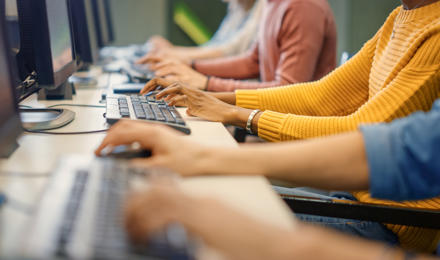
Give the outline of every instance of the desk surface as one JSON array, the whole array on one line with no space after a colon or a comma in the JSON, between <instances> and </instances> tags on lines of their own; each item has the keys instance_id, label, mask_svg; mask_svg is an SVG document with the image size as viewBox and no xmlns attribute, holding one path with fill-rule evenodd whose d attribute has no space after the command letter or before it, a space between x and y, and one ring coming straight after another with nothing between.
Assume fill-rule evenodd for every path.
<instances>
[{"instance_id":1,"label":"desk surface","mask_svg":"<svg viewBox=\"0 0 440 260\"><path fill-rule=\"evenodd\" d=\"M8 177L0 176L0 190L4 191L10 198L26 205L32 206L36 204L48 180L44 175L50 173L54 168L58 158L65 155L78 154L90 156L106 134L74 135L23 134L18 140L20 147L8 160L0 160L0 171L11 173ZM267 181L263 178L257 177L245 178L223 177L214 178L204 177L184 180L185 191L198 195L215 197L248 214L267 222L290 229L294 226L294 222L288 209L271 189ZM233 147L238 145L222 124L204 121L197 118L187 117L183 108L180 112L192 130L192 135L185 137L208 145ZM4 207L0 212L0 255L7 255L15 251L23 232L24 223L29 220L29 216L9 207ZM73 100L61 101L39 101L33 95L21 104L35 107L44 107L56 104L71 104L104 105L99 103L102 93L108 85L117 84L125 79L115 75L104 75L99 78L99 85L94 88L79 88ZM66 107L76 113L76 118L72 123L55 131L62 132L87 131L104 129L108 127L103 116L105 108L75 107ZM29 177L20 177L19 174L25 174Z\"/></svg>"}]
</instances>

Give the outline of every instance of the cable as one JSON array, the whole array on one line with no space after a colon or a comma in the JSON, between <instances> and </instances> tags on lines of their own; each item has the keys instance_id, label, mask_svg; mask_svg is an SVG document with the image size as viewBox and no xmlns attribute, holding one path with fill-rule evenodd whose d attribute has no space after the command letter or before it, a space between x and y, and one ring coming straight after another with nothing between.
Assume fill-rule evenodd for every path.
<instances>
[{"instance_id":1,"label":"cable","mask_svg":"<svg viewBox=\"0 0 440 260\"><path fill-rule=\"evenodd\" d=\"M51 175L50 173L36 174L26 173L10 172L0 171L0 178L4 177L17 178L41 178L50 177Z\"/></svg>"},{"instance_id":2,"label":"cable","mask_svg":"<svg viewBox=\"0 0 440 260\"><path fill-rule=\"evenodd\" d=\"M82 107L99 108L106 108L105 106L93 105L77 104L57 104L49 106L46 108L52 108L65 106L78 107Z\"/></svg>"},{"instance_id":3,"label":"cable","mask_svg":"<svg viewBox=\"0 0 440 260\"><path fill-rule=\"evenodd\" d=\"M55 132L39 131L35 131L24 129L25 132L36 134L55 135L74 135L91 134L107 132L110 129L93 130L89 131L71 132Z\"/></svg>"}]
</instances>

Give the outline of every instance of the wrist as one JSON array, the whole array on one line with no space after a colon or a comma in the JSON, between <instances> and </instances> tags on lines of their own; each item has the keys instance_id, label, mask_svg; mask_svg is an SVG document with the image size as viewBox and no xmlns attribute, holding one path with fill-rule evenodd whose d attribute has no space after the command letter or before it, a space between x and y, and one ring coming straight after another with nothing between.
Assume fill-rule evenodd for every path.
<instances>
[{"instance_id":1,"label":"wrist","mask_svg":"<svg viewBox=\"0 0 440 260\"><path fill-rule=\"evenodd\" d=\"M228 109L223 110L223 112L224 118L223 123L232 125L237 126L243 128L245 128L250 115L254 111L252 110L246 109L232 105L229 105Z\"/></svg>"},{"instance_id":2,"label":"wrist","mask_svg":"<svg viewBox=\"0 0 440 260\"><path fill-rule=\"evenodd\" d=\"M200 74L200 82L198 88L201 90L206 90L208 89L209 81L210 77L208 76L207 76Z\"/></svg>"}]
</instances>

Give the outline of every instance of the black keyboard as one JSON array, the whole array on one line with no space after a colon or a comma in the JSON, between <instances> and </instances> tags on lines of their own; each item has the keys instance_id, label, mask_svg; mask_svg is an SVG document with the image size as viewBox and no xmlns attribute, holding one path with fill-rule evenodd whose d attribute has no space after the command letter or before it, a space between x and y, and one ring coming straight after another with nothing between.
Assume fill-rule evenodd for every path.
<instances>
[{"instance_id":1,"label":"black keyboard","mask_svg":"<svg viewBox=\"0 0 440 260\"><path fill-rule=\"evenodd\" d=\"M165 124L178 130L186 134L190 134L191 130L186 124L179 112L172 106L168 106L166 102L156 100L154 96L144 96L134 95L130 96L116 95L109 95L106 99L106 118L108 123L112 124L123 118L147 121Z\"/></svg>"},{"instance_id":2,"label":"black keyboard","mask_svg":"<svg viewBox=\"0 0 440 260\"><path fill-rule=\"evenodd\" d=\"M171 242L166 232L157 235L152 238L148 246L135 246L130 243L124 228L124 203L129 190L129 181L132 176L141 175L144 177L145 173L135 169L131 169L124 166L118 167L116 162L108 160L102 160L102 173L97 191L97 203L96 214L94 215L95 223L93 235L93 259L108 259L112 260L127 259L154 259L187 260L193 259L190 252L192 248L186 239L186 235L180 236L178 244ZM85 198L84 194L92 172L84 170L77 172L64 213L64 218L59 233L59 237L57 247L57 256L61 258L69 258L67 247L74 232L80 209L82 203Z\"/></svg>"},{"instance_id":3,"label":"black keyboard","mask_svg":"<svg viewBox=\"0 0 440 260\"><path fill-rule=\"evenodd\" d=\"M128 76L130 81L136 83L145 83L149 81L155 77L155 73L149 69L146 65L134 64L130 63L125 66L120 71Z\"/></svg>"}]
</instances>

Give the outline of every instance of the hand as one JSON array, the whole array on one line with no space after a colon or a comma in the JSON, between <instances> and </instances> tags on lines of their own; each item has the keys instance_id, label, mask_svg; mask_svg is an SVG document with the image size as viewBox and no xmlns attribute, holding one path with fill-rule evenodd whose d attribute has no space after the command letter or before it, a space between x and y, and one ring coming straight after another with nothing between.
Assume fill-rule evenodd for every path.
<instances>
[{"instance_id":1,"label":"hand","mask_svg":"<svg viewBox=\"0 0 440 260\"><path fill-rule=\"evenodd\" d=\"M208 82L208 77L194 70L187 65L176 59L165 59L160 56L148 54L143 58L136 62L139 64L143 64L150 63L150 69L154 71L156 76L164 78L170 81L178 81L186 84L192 87L203 90L206 89Z\"/></svg>"},{"instance_id":2,"label":"hand","mask_svg":"<svg viewBox=\"0 0 440 260\"><path fill-rule=\"evenodd\" d=\"M289 231L284 231L253 219L215 200L188 196L176 187L164 186L152 186L148 191L135 194L129 198L126 204L125 217L126 228L132 240L137 243L145 243L149 235L164 229L168 224L179 223L185 227L188 232L202 239L206 244L222 253L229 259L251 259L255 260L272 259L290 259L291 244L289 237Z\"/></svg>"},{"instance_id":3,"label":"hand","mask_svg":"<svg viewBox=\"0 0 440 260\"><path fill-rule=\"evenodd\" d=\"M161 36L156 35L151 37L148 42L149 43L152 45L154 50L156 51L158 50L169 49L173 47L173 44L172 44L166 39Z\"/></svg>"},{"instance_id":4,"label":"hand","mask_svg":"<svg viewBox=\"0 0 440 260\"><path fill-rule=\"evenodd\" d=\"M155 64L167 61L169 62L182 63L188 65L190 65L192 60L185 55L180 51L171 49L168 49L164 51L153 51L140 58L135 62L138 64Z\"/></svg>"},{"instance_id":5,"label":"hand","mask_svg":"<svg viewBox=\"0 0 440 260\"><path fill-rule=\"evenodd\" d=\"M127 120L122 120L117 123L109 130L107 135L94 153L99 157L104 148L109 148L121 145L130 145L134 143L138 143L142 149L151 150L152 156L148 158L135 159L131 162L141 167L164 167L172 170L184 176L188 176L201 175L205 173L204 167L204 163L207 158L206 154L211 150L203 146L182 137L180 133L168 127L164 126ZM184 148L184 153L181 152Z\"/></svg>"},{"instance_id":6,"label":"hand","mask_svg":"<svg viewBox=\"0 0 440 260\"><path fill-rule=\"evenodd\" d=\"M187 113L192 116L197 116L207 120L226 123L235 121L232 119L236 110L235 106L222 102L209 93L189 87L186 85L181 83L177 83L164 79L156 78L147 83L143 90L142 89L141 94L145 94L156 89L159 85L165 89L157 94L156 98L161 99L163 98L169 105L184 106L188 107Z\"/></svg>"},{"instance_id":7,"label":"hand","mask_svg":"<svg viewBox=\"0 0 440 260\"><path fill-rule=\"evenodd\" d=\"M153 184L147 191L139 192L132 194L128 199L125 208L125 226L131 240L137 244L144 244L148 241L148 237L153 234L162 231L167 225L182 221L182 215L187 205L192 205L191 199L183 194L175 185L170 187L169 185L157 184Z\"/></svg>"}]
</instances>

